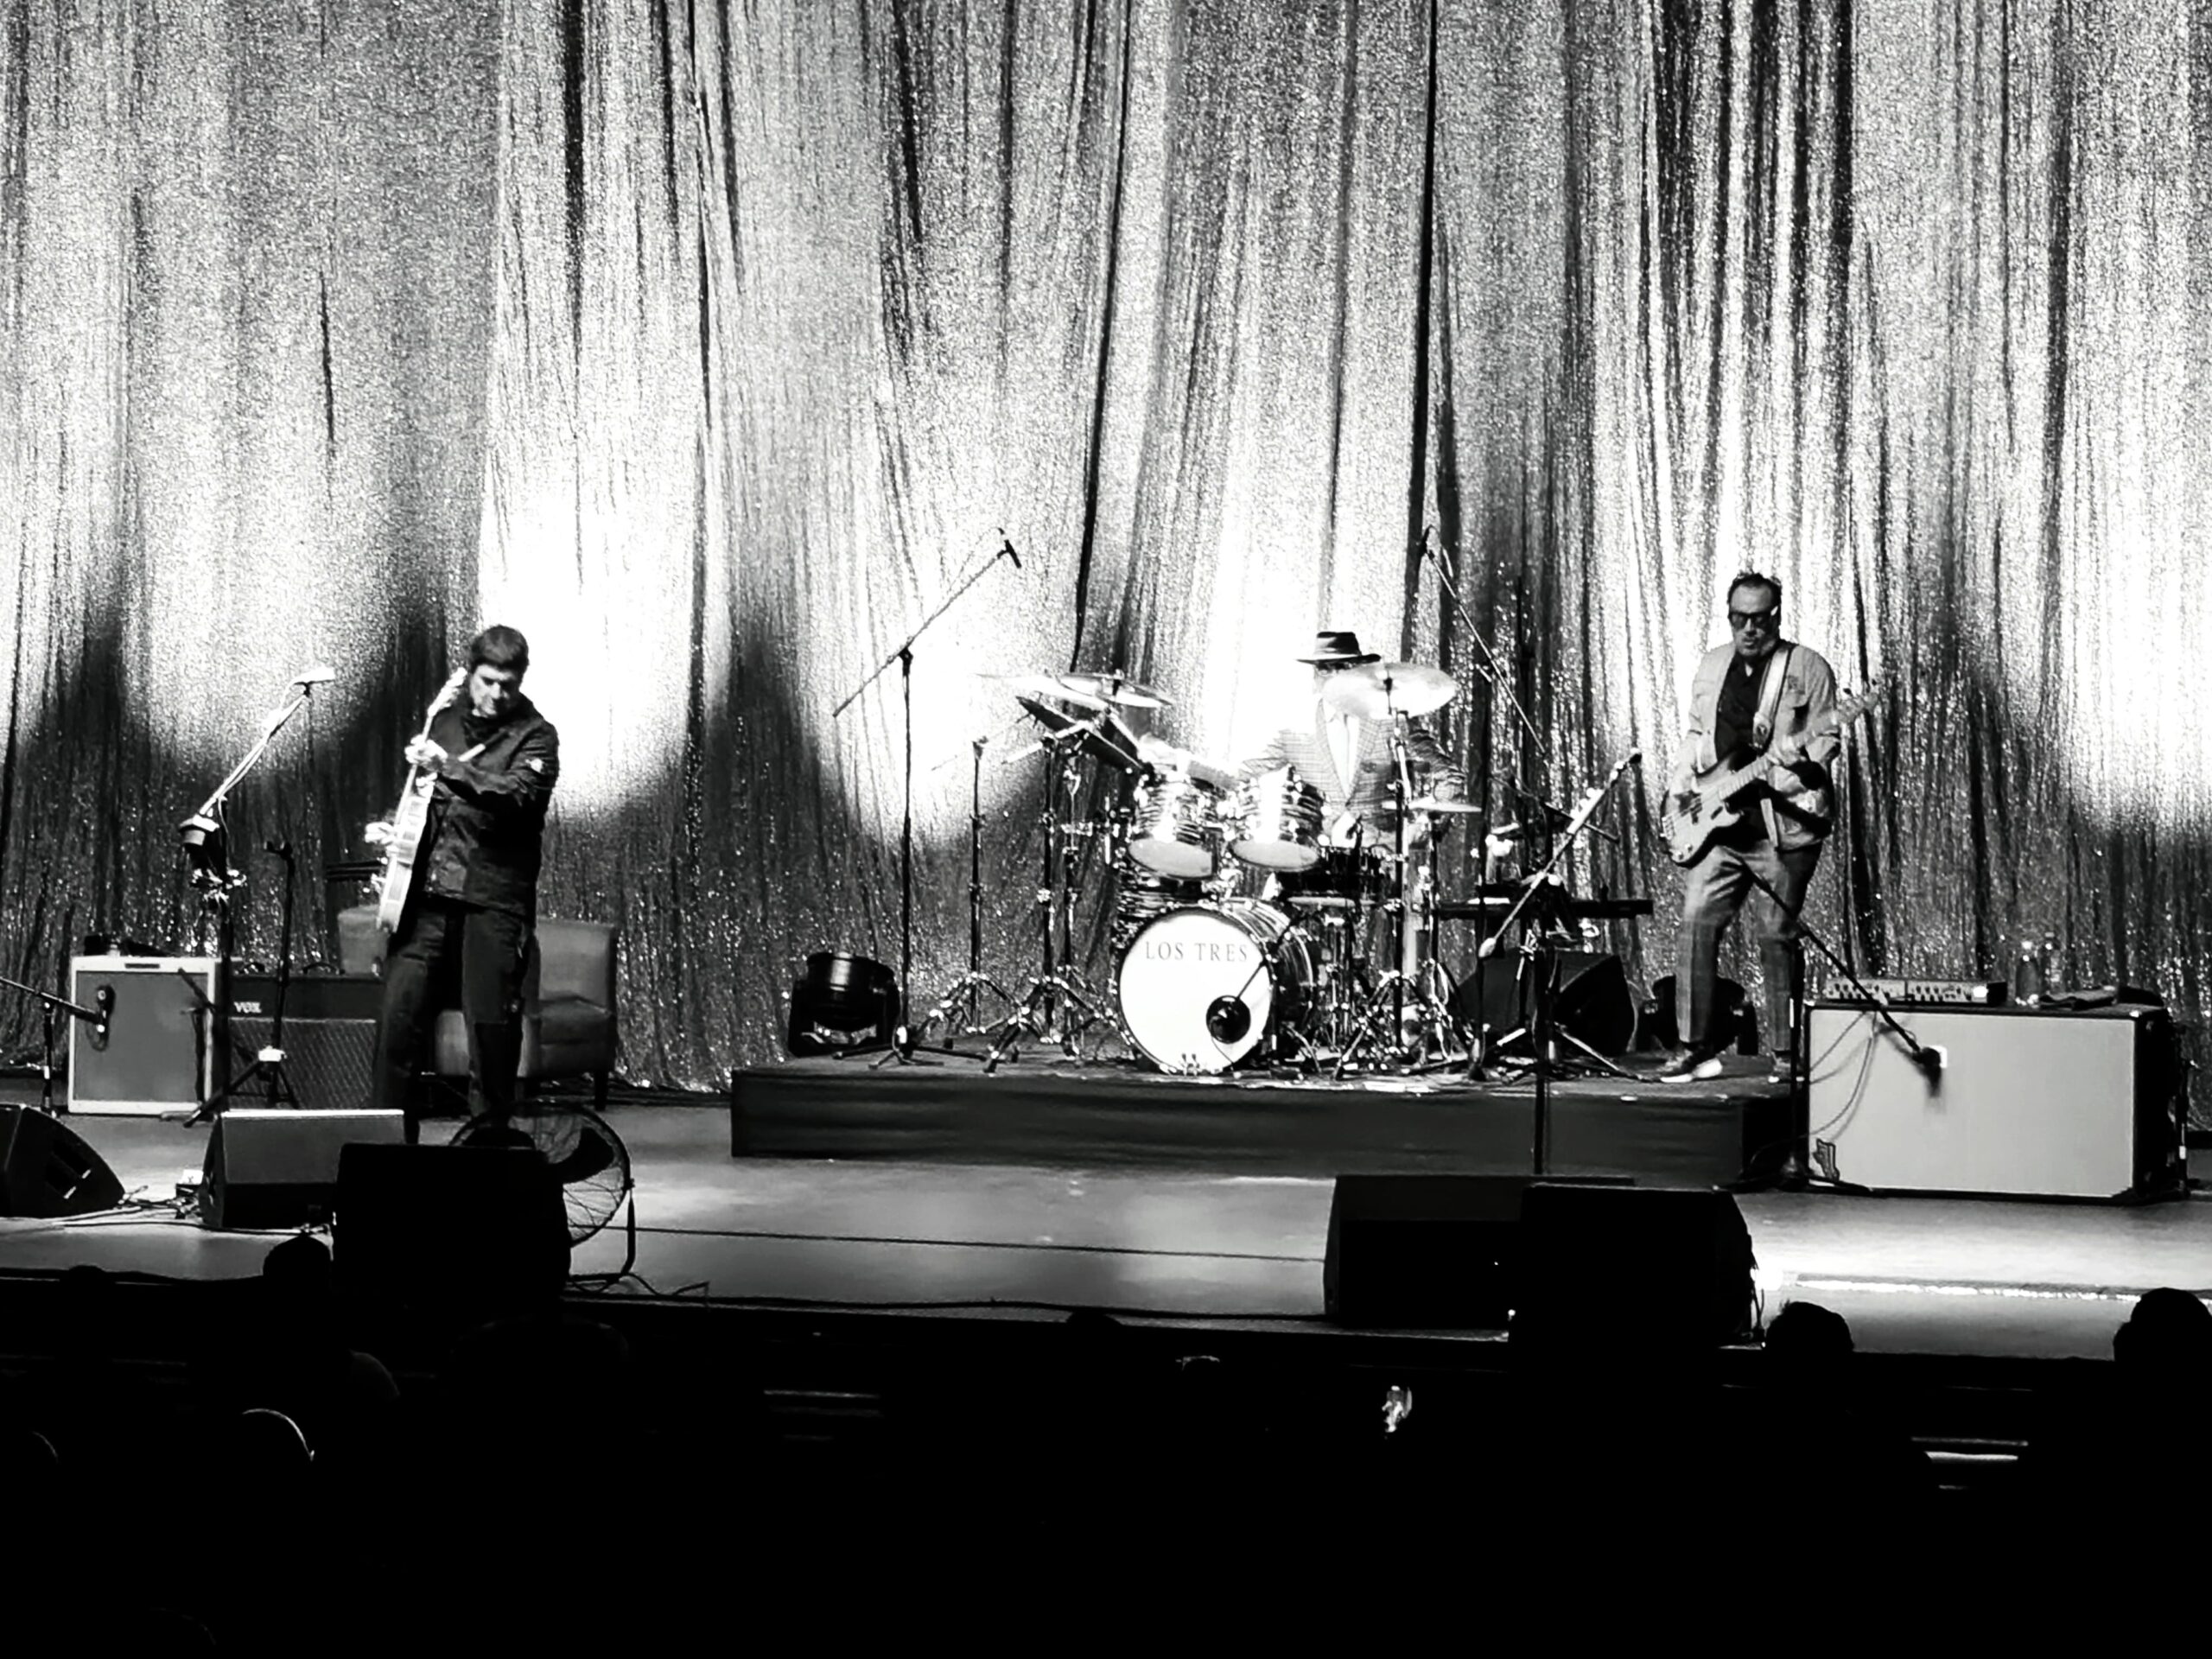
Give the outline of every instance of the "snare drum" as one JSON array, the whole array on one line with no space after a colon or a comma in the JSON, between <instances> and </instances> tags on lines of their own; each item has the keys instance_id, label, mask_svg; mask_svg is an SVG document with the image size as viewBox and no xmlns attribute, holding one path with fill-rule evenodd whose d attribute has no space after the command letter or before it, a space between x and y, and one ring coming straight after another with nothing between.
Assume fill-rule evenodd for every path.
<instances>
[{"instance_id":1,"label":"snare drum","mask_svg":"<svg viewBox=\"0 0 2212 1659\"><path fill-rule=\"evenodd\" d=\"M1163 1071L1176 1073L1220 1072L1260 1052L1274 1039L1300 1026L1306 1012L1315 975L1305 938L1280 911L1247 900L1230 899L1219 906L1179 909L1157 917L1140 930L1117 964L1116 993L1124 1027L1135 1046Z\"/></svg>"},{"instance_id":2,"label":"snare drum","mask_svg":"<svg viewBox=\"0 0 2212 1659\"><path fill-rule=\"evenodd\" d=\"M1147 869L1163 876L1202 879L1212 875L1217 867L1220 841L1217 791L1185 773L1172 772L1159 776L1142 791L1137 802L1128 847L1128 856Z\"/></svg>"},{"instance_id":3,"label":"snare drum","mask_svg":"<svg viewBox=\"0 0 2212 1659\"><path fill-rule=\"evenodd\" d=\"M1355 847L1325 847L1318 849L1315 861L1305 869L1281 872L1272 887L1274 902L1287 907L1346 910L1357 909L1370 895L1376 881L1376 868L1372 854Z\"/></svg>"},{"instance_id":4,"label":"snare drum","mask_svg":"<svg viewBox=\"0 0 2212 1659\"><path fill-rule=\"evenodd\" d=\"M1324 798L1319 789L1298 778L1294 769L1285 767L1255 776L1244 784L1235 797L1229 849L1235 857L1250 866L1279 872L1305 871L1320 859Z\"/></svg>"}]
</instances>

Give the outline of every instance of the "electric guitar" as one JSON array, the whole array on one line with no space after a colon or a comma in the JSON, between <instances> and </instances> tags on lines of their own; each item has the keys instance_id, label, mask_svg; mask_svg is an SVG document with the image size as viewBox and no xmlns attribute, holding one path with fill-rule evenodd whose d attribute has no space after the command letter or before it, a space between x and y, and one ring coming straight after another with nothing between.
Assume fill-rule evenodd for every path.
<instances>
[{"instance_id":1,"label":"electric guitar","mask_svg":"<svg viewBox=\"0 0 2212 1659\"><path fill-rule=\"evenodd\" d=\"M1722 763L1695 775L1684 798L1670 791L1666 800L1662 832L1671 859L1684 867L1698 861L1716 835L1743 819L1744 810L1730 804L1733 798L1764 780L1777 764L1770 751L1732 768ZM1801 747L1850 724L1876 702L1886 688L1886 676L1856 696L1844 701L1796 740Z\"/></svg>"},{"instance_id":2,"label":"electric guitar","mask_svg":"<svg viewBox=\"0 0 2212 1659\"><path fill-rule=\"evenodd\" d=\"M436 777L435 769L412 766L392 818L381 880L377 925L387 933L397 930L417 875L416 861L428 825ZM426 739L435 716L455 700L468 677L467 669L456 670L429 706L418 739Z\"/></svg>"}]
</instances>

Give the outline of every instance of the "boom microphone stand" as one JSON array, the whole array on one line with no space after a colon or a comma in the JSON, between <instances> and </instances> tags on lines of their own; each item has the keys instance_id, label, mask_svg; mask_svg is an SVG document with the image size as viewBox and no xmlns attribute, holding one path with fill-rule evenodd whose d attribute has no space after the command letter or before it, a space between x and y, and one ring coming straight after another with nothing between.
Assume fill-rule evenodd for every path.
<instances>
[{"instance_id":1,"label":"boom microphone stand","mask_svg":"<svg viewBox=\"0 0 2212 1659\"><path fill-rule=\"evenodd\" d=\"M1019 569L1019 554L1001 534L1001 546L957 585L937 607L831 711L833 721L895 663L900 669L903 733L901 856L901 948L899 986L899 1018L893 1048L905 1064L912 1058L912 1037L908 1028L911 966L912 883L912 647L932 624L1004 557Z\"/></svg>"},{"instance_id":2,"label":"boom microphone stand","mask_svg":"<svg viewBox=\"0 0 2212 1659\"><path fill-rule=\"evenodd\" d=\"M99 986L95 992L96 1007L89 1008L56 995L4 976L0 976L0 986L37 999L41 1007L41 1090L37 1109L49 1116L58 1115L54 1101L54 1055L57 1014L65 1013L93 1027L91 1040L96 1048L105 1047L115 995L111 986Z\"/></svg>"},{"instance_id":3,"label":"boom microphone stand","mask_svg":"<svg viewBox=\"0 0 2212 1659\"><path fill-rule=\"evenodd\" d=\"M219 1055L228 1040L228 1012L234 932L232 898L245 883L242 874L227 867L228 830L226 814L229 795L257 764L280 731L311 698L314 686L334 680L336 671L324 664L312 664L289 681L292 699L268 717L257 741L201 806L179 825L180 843L192 868L191 881L201 892L201 929L213 920L217 957L216 998L201 1010L210 1027L206 1040ZM228 1105L228 1079L195 1112L190 1122L202 1123ZM284 900L284 931L289 940L291 898L289 879ZM279 1071L276 1074L283 1096L289 1099L289 1090Z\"/></svg>"},{"instance_id":4,"label":"boom microphone stand","mask_svg":"<svg viewBox=\"0 0 2212 1659\"><path fill-rule=\"evenodd\" d=\"M969 949L967 968L940 996L913 1030L909 1046L917 1046L931 1027L942 1022L947 1027L945 1046L929 1049L931 1052L963 1053L950 1046L957 1037L987 1035L991 1028L982 1020L982 995L987 990L1011 1007L1014 1000L982 969L982 913L980 847L981 835L980 781L983 756L990 740L987 734L971 739L971 810L969 818L970 881L969 887ZM878 1070L898 1052L895 1048L874 1064Z\"/></svg>"},{"instance_id":5,"label":"boom microphone stand","mask_svg":"<svg viewBox=\"0 0 2212 1659\"><path fill-rule=\"evenodd\" d=\"M1551 1084L1556 1036L1553 991L1558 963L1549 947L1541 943L1548 930L1541 925L1529 928L1521 948L1530 956L1534 969L1535 1007L1530 1020L1535 1094L1532 1136L1532 1173L1539 1178L1548 1173ZM1562 887L1558 868L1611 791L1641 756L1633 750L1612 771L1604 784L1589 790L1563 830L1547 862L1526 879L1522 893L1478 952L1478 961L1494 957L1503 937L1541 893L1546 902ZM1470 1063L1470 1078L1478 1075L1485 1046L1478 1042Z\"/></svg>"}]
</instances>

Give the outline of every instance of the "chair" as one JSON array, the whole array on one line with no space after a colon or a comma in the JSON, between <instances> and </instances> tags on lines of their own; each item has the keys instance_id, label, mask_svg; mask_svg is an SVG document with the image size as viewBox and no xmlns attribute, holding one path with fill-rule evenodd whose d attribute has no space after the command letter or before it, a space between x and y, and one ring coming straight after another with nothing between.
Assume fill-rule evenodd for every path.
<instances>
[{"instance_id":1,"label":"chair","mask_svg":"<svg viewBox=\"0 0 2212 1659\"><path fill-rule=\"evenodd\" d=\"M523 988L523 1044L518 1077L524 1086L550 1080L588 1076L593 1079L594 1109L603 1109L618 1048L615 998L617 929L610 924L569 918L541 918L537 923ZM338 921L341 968L348 974L379 973L386 937L375 925L375 906L360 904L340 912ZM466 1078L469 1074L467 1030L461 1011L454 1007L440 1012L432 1039L432 1070L442 1078Z\"/></svg>"}]
</instances>

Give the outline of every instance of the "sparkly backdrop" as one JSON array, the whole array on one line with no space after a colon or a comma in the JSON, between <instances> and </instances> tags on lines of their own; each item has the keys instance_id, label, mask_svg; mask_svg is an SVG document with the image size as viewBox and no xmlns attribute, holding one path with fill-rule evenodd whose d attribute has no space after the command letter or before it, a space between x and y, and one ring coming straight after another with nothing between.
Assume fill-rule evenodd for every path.
<instances>
[{"instance_id":1,"label":"sparkly backdrop","mask_svg":"<svg viewBox=\"0 0 2212 1659\"><path fill-rule=\"evenodd\" d=\"M309 658L340 670L233 799L246 956L274 953L281 837L299 849L302 923L321 948L324 861L352 856L397 783L397 749L454 648L486 619L531 635L531 689L565 740L543 905L621 924L623 1044L631 1076L697 1085L779 1050L780 992L811 949L898 957L901 699L895 670L835 718L834 707L1007 537L1015 545L914 647L915 989L925 997L965 965L970 739L993 734L982 787L987 965L1017 985L1033 961L1039 777L1000 671L1120 664L1174 696L1163 732L1224 757L1252 745L1299 683L1294 650L1322 625L1460 671L1469 690L1445 722L1502 812L1516 786L1569 798L1639 745L1655 789L1728 572L1751 562L1784 580L1794 633L1827 651L1847 684L1896 677L1851 751L1847 830L1816 886L1813 913L1867 969L2000 974L2021 936L2056 939L2057 979L2145 982L2202 1013L2212 714L2191 671L2205 646L2212 8L2156 0L1459 0L1221 4L409 0L315 4L0 2L0 626L9 690L0 774L0 971L48 983L86 931L188 940L174 824L212 788ZM1643 976L1666 969L1677 887L1661 858L1656 921L1612 938ZM1624 806L1596 874L1632 884L1650 861L1648 829ZM1481 639L1440 592L1432 525Z\"/></svg>"}]
</instances>

